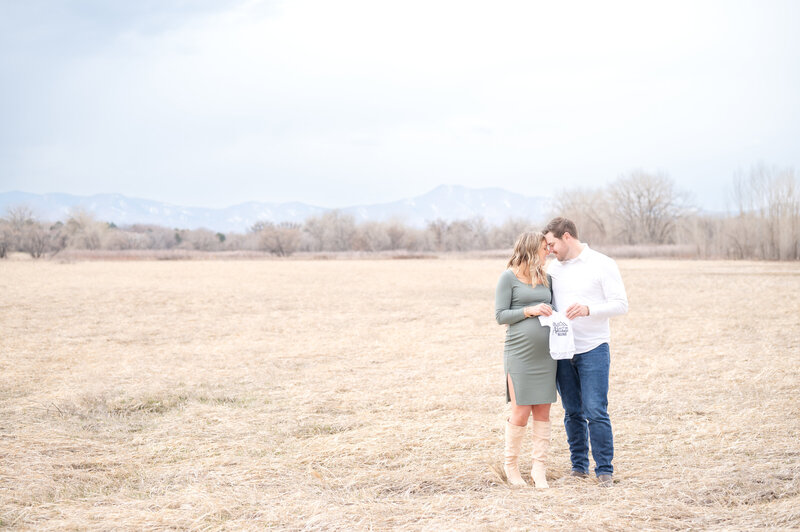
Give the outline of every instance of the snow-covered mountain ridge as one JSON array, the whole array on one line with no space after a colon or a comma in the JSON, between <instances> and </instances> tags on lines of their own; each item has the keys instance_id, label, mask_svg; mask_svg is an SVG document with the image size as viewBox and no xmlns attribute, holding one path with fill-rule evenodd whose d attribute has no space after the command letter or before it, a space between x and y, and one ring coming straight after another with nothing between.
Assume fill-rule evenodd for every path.
<instances>
[{"instance_id":1,"label":"snow-covered mountain ridge","mask_svg":"<svg viewBox=\"0 0 800 532\"><path fill-rule=\"evenodd\" d=\"M302 222L308 217L322 214L332 209L295 202L284 203L250 202L219 209L182 206L145 199L127 197L120 194L103 194L84 196L57 193L49 194L35 194L14 191L0 193L0 216L4 215L8 208L21 205L31 208L38 219L45 221L65 221L76 209L82 209L102 221L112 222L118 226L140 223L187 229L203 228L224 232L244 232L258 221L285 222ZM525 218L534 221L544 220L550 200L544 197L530 197L497 188L474 189L456 185L441 185L423 195L387 203L360 205L336 209L340 212L354 216L357 222L395 220L411 226L422 227L429 222L438 219L449 221L481 217L490 225L498 225L510 218Z\"/></svg>"}]
</instances>

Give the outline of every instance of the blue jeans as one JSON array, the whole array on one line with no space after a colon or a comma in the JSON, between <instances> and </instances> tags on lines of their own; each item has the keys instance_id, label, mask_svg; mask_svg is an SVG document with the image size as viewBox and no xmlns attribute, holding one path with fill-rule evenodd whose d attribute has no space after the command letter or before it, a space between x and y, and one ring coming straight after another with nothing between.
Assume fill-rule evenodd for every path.
<instances>
[{"instance_id":1,"label":"blue jeans","mask_svg":"<svg viewBox=\"0 0 800 532\"><path fill-rule=\"evenodd\" d=\"M589 466L588 453L590 440L596 475L613 474L613 442L612 429L607 409L607 398L609 382L610 354L608 343L604 343L586 353L576 354L571 360L557 360L557 386L565 413L564 423L571 454L572 469L588 474Z\"/></svg>"}]
</instances>

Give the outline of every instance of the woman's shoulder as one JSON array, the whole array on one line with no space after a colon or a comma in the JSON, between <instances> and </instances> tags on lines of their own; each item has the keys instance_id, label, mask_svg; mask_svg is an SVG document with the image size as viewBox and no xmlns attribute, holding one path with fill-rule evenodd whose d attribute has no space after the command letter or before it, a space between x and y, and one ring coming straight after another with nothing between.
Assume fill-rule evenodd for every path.
<instances>
[{"instance_id":1,"label":"woman's shoulder","mask_svg":"<svg viewBox=\"0 0 800 532\"><path fill-rule=\"evenodd\" d=\"M506 269L501 273L499 278L500 282L512 282L516 277L511 269Z\"/></svg>"}]
</instances>

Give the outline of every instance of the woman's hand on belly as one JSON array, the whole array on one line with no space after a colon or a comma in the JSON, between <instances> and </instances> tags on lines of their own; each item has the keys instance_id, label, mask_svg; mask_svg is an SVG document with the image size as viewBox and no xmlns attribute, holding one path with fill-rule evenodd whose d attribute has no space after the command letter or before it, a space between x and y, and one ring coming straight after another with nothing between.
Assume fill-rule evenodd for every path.
<instances>
[{"instance_id":1,"label":"woman's hand on belly","mask_svg":"<svg viewBox=\"0 0 800 532\"><path fill-rule=\"evenodd\" d=\"M546 316L550 316L552 313L552 309L549 304L543 303L533 306L529 306L524 308L524 313L526 317L535 317L541 315Z\"/></svg>"}]
</instances>

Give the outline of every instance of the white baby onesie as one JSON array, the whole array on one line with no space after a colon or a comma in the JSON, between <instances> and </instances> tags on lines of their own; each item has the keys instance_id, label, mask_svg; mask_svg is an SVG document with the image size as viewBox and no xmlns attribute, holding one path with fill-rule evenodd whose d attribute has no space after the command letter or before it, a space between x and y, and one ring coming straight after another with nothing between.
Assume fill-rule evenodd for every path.
<instances>
[{"instance_id":1,"label":"white baby onesie","mask_svg":"<svg viewBox=\"0 0 800 532\"><path fill-rule=\"evenodd\" d=\"M570 320L562 313L554 311L551 316L545 316L541 315L538 317L541 325L550 327L549 345L551 358L555 360L570 359L575 355L575 349L574 338Z\"/></svg>"}]
</instances>

